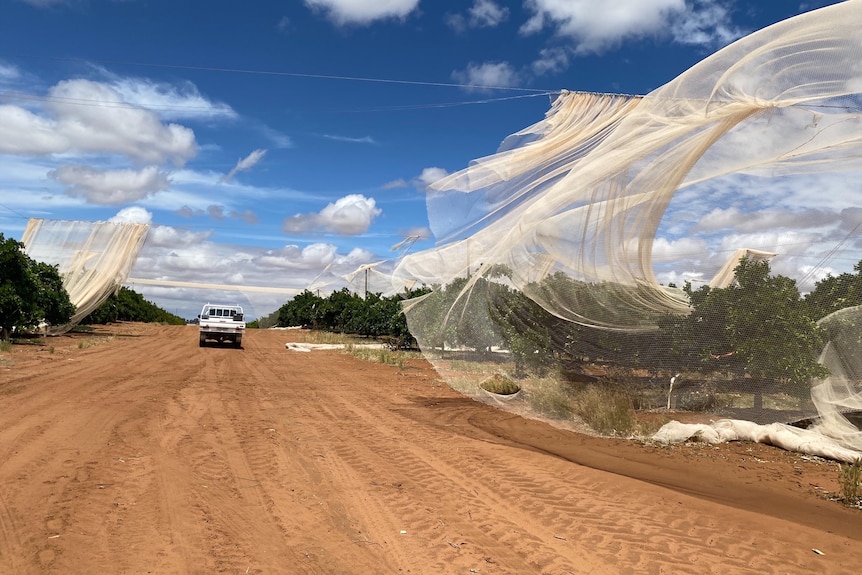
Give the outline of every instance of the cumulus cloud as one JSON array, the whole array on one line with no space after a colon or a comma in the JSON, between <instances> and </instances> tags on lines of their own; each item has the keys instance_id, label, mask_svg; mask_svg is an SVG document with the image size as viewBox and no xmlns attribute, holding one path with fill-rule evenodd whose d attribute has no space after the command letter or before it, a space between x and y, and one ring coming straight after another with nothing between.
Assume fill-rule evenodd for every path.
<instances>
[{"instance_id":1,"label":"cumulus cloud","mask_svg":"<svg viewBox=\"0 0 862 575\"><path fill-rule=\"evenodd\" d=\"M517 86L519 82L518 72L507 62L490 62L480 63L470 62L465 70L457 70L452 73L452 79L468 89L496 88Z\"/></svg>"},{"instance_id":2,"label":"cumulus cloud","mask_svg":"<svg viewBox=\"0 0 862 575\"><path fill-rule=\"evenodd\" d=\"M671 25L671 32L675 41L682 44L709 46L720 46L728 44L745 35L746 31L732 24L730 14L726 6L715 0L704 0L694 4L693 8L688 9L678 17L673 19Z\"/></svg>"},{"instance_id":3,"label":"cumulus cloud","mask_svg":"<svg viewBox=\"0 0 862 575\"><path fill-rule=\"evenodd\" d=\"M207 207L206 211L210 218L215 220L220 221L225 219L224 206L218 205L211 205Z\"/></svg>"},{"instance_id":4,"label":"cumulus cloud","mask_svg":"<svg viewBox=\"0 0 862 575\"><path fill-rule=\"evenodd\" d=\"M509 8L498 4L492 0L475 0L473 4L468 10L466 16L461 14L451 14L447 16L447 22L455 31L462 32L469 28L477 28L494 27L498 26L509 18Z\"/></svg>"},{"instance_id":5,"label":"cumulus cloud","mask_svg":"<svg viewBox=\"0 0 862 575\"><path fill-rule=\"evenodd\" d=\"M174 123L163 124L155 113L132 106L116 106L117 101L122 101L122 96L108 85L86 80L65 80L51 88L49 108L57 119L58 130L69 138L75 148L85 152L123 154L143 162L152 163L162 163L169 160L179 167L196 154L195 138L192 130ZM79 104L88 101L88 106Z\"/></svg>"},{"instance_id":6,"label":"cumulus cloud","mask_svg":"<svg viewBox=\"0 0 862 575\"><path fill-rule=\"evenodd\" d=\"M436 167L429 167L424 169L420 175L415 178L413 182L416 187L423 190L437 181L448 175L448 171L442 168Z\"/></svg>"},{"instance_id":7,"label":"cumulus cloud","mask_svg":"<svg viewBox=\"0 0 862 575\"><path fill-rule=\"evenodd\" d=\"M358 235L367 231L375 218L382 213L373 198L367 198L360 194L351 194L329 204L318 213L297 214L286 219L283 225L283 230L288 233L305 233L323 231L345 235Z\"/></svg>"},{"instance_id":8,"label":"cumulus cloud","mask_svg":"<svg viewBox=\"0 0 862 575\"><path fill-rule=\"evenodd\" d=\"M199 232L195 232L174 227L161 225L151 227L147 239L147 245L150 247L162 247L174 249L197 245L211 236L211 231Z\"/></svg>"},{"instance_id":9,"label":"cumulus cloud","mask_svg":"<svg viewBox=\"0 0 862 575\"><path fill-rule=\"evenodd\" d=\"M249 224L256 224L259 222L259 218L250 210L246 210L242 212L231 211L229 215L232 218L240 219L244 221Z\"/></svg>"},{"instance_id":10,"label":"cumulus cloud","mask_svg":"<svg viewBox=\"0 0 862 575\"><path fill-rule=\"evenodd\" d=\"M249 224L255 224L259 223L259 219L253 211L247 210L240 212L233 210L228 211L224 205L211 205L207 206L206 210L192 208L185 204L181 208L174 210L174 213L182 217L188 218L204 216L205 215L217 221L222 221L228 218L239 219Z\"/></svg>"},{"instance_id":11,"label":"cumulus cloud","mask_svg":"<svg viewBox=\"0 0 862 575\"><path fill-rule=\"evenodd\" d=\"M337 252L337 247L331 244L315 243L301 248L297 245L292 244L284 246L281 250L271 250L255 259L258 265L271 268L294 269L305 269L316 268L320 269L332 263L335 259Z\"/></svg>"},{"instance_id":12,"label":"cumulus cloud","mask_svg":"<svg viewBox=\"0 0 862 575\"><path fill-rule=\"evenodd\" d=\"M121 95L112 87L102 83L79 79L59 82L49 90L45 115L39 115L21 107L10 105L0 106L0 133L5 135L0 140L0 153L42 155L67 153L78 154L122 154L142 164L160 164L169 161L180 167L197 153L194 131L174 123L164 124L155 113L124 102Z\"/></svg>"},{"instance_id":13,"label":"cumulus cloud","mask_svg":"<svg viewBox=\"0 0 862 575\"><path fill-rule=\"evenodd\" d=\"M220 179L220 182L226 182L231 180L238 172L248 170L254 166L264 157L267 152L267 149L256 149L244 158L241 158L234 167Z\"/></svg>"},{"instance_id":14,"label":"cumulus cloud","mask_svg":"<svg viewBox=\"0 0 862 575\"><path fill-rule=\"evenodd\" d=\"M305 0L305 4L310 8L325 13L328 18L338 25L352 24L367 25L377 20L394 18L403 19L418 7L419 0L379 0L372 2L365 0Z\"/></svg>"},{"instance_id":15,"label":"cumulus cloud","mask_svg":"<svg viewBox=\"0 0 862 575\"><path fill-rule=\"evenodd\" d=\"M477 27L496 27L507 19L509 14L509 8L499 5L492 0L476 0L468 11L471 25Z\"/></svg>"},{"instance_id":16,"label":"cumulus cloud","mask_svg":"<svg viewBox=\"0 0 862 575\"><path fill-rule=\"evenodd\" d=\"M764 209L749 213L743 212L734 206L729 208L716 208L709 212L699 223L697 228L705 231L728 229L743 233L755 233L761 230L788 229L809 229L838 224L843 220L841 214L833 211L813 208L801 210L790 210L778 208Z\"/></svg>"},{"instance_id":17,"label":"cumulus cloud","mask_svg":"<svg viewBox=\"0 0 862 575\"><path fill-rule=\"evenodd\" d=\"M121 209L116 215L109 219L110 222L151 224L152 220L152 214L144 208L136 206Z\"/></svg>"},{"instance_id":18,"label":"cumulus cloud","mask_svg":"<svg viewBox=\"0 0 862 575\"><path fill-rule=\"evenodd\" d=\"M675 240L669 240L665 238L656 238L652 247L652 256L654 262L670 261L676 261L686 258L695 258L703 254L707 249L707 244L705 240L696 238L682 238Z\"/></svg>"},{"instance_id":19,"label":"cumulus cloud","mask_svg":"<svg viewBox=\"0 0 862 575\"><path fill-rule=\"evenodd\" d=\"M69 138L58 130L57 123L52 119L39 116L21 107L10 105L0 105L0 133L5 134L0 140L0 153L23 155L46 155L71 151L73 146Z\"/></svg>"},{"instance_id":20,"label":"cumulus cloud","mask_svg":"<svg viewBox=\"0 0 862 575\"><path fill-rule=\"evenodd\" d=\"M407 181L402 178L398 178L400 179L393 180L384 184L381 188L385 190L401 188L407 187L409 185Z\"/></svg>"},{"instance_id":21,"label":"cumulus cloud","mask_svg":"<svg viewBox=\"0 0 862 575\"><path fill-rule=\"evenodd\" d=\"M183 217L189 218L202 215L204 214L204 211L199 209L194 209L187 205L183 205L183 206L174 212L175 213Z\"/></svg>"},{"instance_id":22,"label":"cumulus cloud","mask_svg":"<svg viewBox=\"0 0 862 575\"><path fill-rule=\"evenodd\" d=\"M90 204L113 205L137 201L169 188L170 182L167 173L162 172L155 166L149 166L139 170L128 169L110 170L100 170L86 166L72 165L62 165L48 173L49 177L66 186L66 193L73 197L83 197Z\"/></svg>"},{"instance_id":23,"label":"cumulus cloud","mask_svg":"<svg viewBox=\"0 0 862 575\"><path fill-rule=\"evenodd\" d=\"M525 34L535 33L547 27L553 29L557 35L570 38L575 44L575 50L579 53L600 53L626 40L662 35L670 32L674 40L682 43L712 46L726 43L740 36L742 32L732 25L729 12L718 0L697 0L688 4L683 0L617 0L602 2L590 0L570 0L563 2L556 0L527 0L526 6L533 14L520 30Z\"/></svg>"},{"instance_id":24,"label":"cumulus cloud","mask_svg":"<svg viewBox=\"0 0 862 575\"><path fill-rule=\"evenodd\" d=\"M569 67L570 57L569 51L564 48L557 47L555 48L547 48L541 50L538 58L531 64L531 68L534 74L538 76L549 74L555 74L563 71Z\"/></svg>"}]
</instances>

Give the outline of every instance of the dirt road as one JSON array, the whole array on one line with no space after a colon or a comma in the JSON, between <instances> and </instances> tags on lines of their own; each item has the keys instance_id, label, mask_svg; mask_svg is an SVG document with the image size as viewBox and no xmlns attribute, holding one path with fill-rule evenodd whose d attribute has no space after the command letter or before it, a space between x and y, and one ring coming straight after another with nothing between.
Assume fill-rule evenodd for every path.
<instances>
[{"instance_id":1,"label":"dirt road","mask_svg":"<svg viewBox=\"0 0 862 575\"><path fill-rule=\"evenodd\" d=\"M836 464L755 445L661 447L587 437L510 415L455 394L421 361L402 369L362 361L336 351L292 352L284 349L291 332L249 330L242 350L199 346L194 328L122 324L87 334L51 338L42 346L16 346L0 358L0 572L76 574L384 574L827 573L857 573L862 561L862 514L818 496L818 491L836 491Z\"/></svg>"}]
</instances>

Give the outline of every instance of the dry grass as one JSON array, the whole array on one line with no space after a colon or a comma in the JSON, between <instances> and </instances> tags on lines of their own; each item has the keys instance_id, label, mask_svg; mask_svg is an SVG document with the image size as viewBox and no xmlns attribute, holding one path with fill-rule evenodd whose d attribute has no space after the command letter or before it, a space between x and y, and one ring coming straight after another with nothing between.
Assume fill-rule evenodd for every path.
<instances>
[{"instance_id":1,"label":"dry grass","mask_svg":"<svg viewBox=\"0 0 862 575\"><path fill-rule=\"evenodd\" d=\"M85 349L101 344L114 341L117 337L114 335L107 336L88 338L78 342L77 348L81 350ZM51 352L53 353L53 347Z\"/></svg>"},{"instance_id":2,"label":"dry grass","mask_svg":"<svg viewBox=\"0 0 862 575\"><path fill-rule=\"evenodd\" d=\"M482 382L480 386L483 389L488 392L500 395L512 395L520 391L521 389L519 385L509 378L499 373L495 373L492 377Z\"/></svg>"},{"instance_id":3,"label":"dry grass","mask_svg":"<svg viewBox=\"0 0 862 575\"><path fill-rule=\"evenodd\" d=\"M854 463L845 465L839 465L839 481L841 501L846 505L851 506L859 506L862 501L862 459L857 459Z\"/></svg>"}]
</instances>

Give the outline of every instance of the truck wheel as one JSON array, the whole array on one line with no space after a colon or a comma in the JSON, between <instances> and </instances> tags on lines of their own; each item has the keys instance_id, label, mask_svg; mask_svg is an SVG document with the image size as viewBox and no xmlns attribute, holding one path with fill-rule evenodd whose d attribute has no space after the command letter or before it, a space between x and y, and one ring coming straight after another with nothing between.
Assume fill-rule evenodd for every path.
<instances>
[{"instance_id":1,"label":"truck wheel","mask_svg":"<svg viewBox=\"0 0 862 575\"><path fill-rule=\"evenodd\" d=\"M199 347L204 347L205 345L205 336L201 335L199 339Z\"/></svg>"}]
</instances>

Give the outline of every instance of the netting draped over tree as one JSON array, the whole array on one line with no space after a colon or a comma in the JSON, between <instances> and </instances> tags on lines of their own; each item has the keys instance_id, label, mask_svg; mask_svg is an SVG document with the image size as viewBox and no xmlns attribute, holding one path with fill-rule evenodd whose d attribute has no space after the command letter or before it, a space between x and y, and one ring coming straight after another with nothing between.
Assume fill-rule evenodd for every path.
<instances>
[{"instance_id":1,"label":"netting draped over tree","mask_svg":"<svg viewBox=\"0 0 862 575\"><path fill-rule=\"evenodd\" d=\"M33 259L57 266L63 278L63 284L77 310L70 321L70 326L75 325L98 307L125 282L146 239L149 228L147 224L120 222L96 222L30 219L22 237L26 252ZM60 325L60 329L69 327Z\"/></svg>"},{"instance_id":2,"label":"netting draped over tree","mask_svg":"<svg viewBox=\"0 0 862 575\"><path fill-rule=\"evenodd\" d=\"M767 245L783 229L781 221L763 232L759 245L732 245L732 236L717 239L715 228L698 227L695 219L720 210L748 192L752 210L780 205L796 212L808 207L786 191L794 178L816 179L862 168L862 0L851 0L783 21L732 43L645 97L571 92L560 93L543 120L505 140L496 154L473 161L469 167L433 183L427 198L430 225L439 242L435 248L405 256L393 272L396 283L414 279L439 290L405 305L411 330L432 359L443 345L490 350L496 345L512 348L516 339L533 351L533 362L575 358L672 370L669 343L656 339L662 319L691 312L690 294L657 281L654 256L659 231L674 240L686 240L708 253L688 259L716 287L728 286L741 255L766 260L786 252L782 245ZM841 190L846 207L858 205L858 189ZM797 416L814 413L810 400L800 402ZM684 236L673 236L690 212ZM742 192L747 185L762 191ZM667 218L671 203L675 220Z\"/></svg>"}]
</instances>

